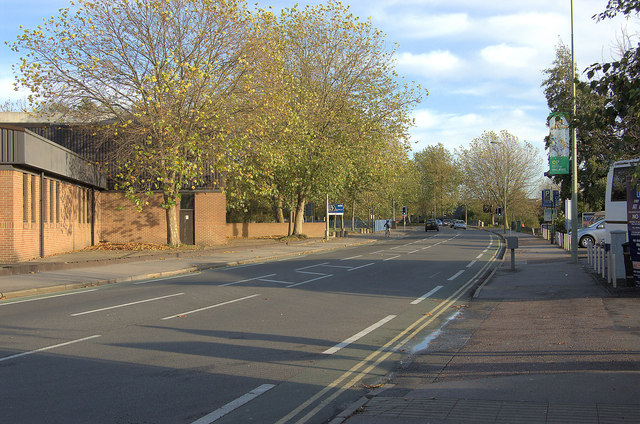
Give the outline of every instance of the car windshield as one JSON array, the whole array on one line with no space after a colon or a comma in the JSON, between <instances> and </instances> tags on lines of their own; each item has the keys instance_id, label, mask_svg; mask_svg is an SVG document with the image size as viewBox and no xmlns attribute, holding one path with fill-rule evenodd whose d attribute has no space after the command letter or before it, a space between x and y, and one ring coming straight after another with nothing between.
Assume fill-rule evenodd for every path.
<instances>
[{"instance_id":1,"label":"car windshield","mask_svg":"<svg viewBox=\"0 0 640 424\"><path fill-rule=\"evenodd\" d=\"M596 227L604 222L604 219L600 219L602 220L599 220L588 226L590 227L587 228L596 228Z\"/></svg>"}]
</instances>

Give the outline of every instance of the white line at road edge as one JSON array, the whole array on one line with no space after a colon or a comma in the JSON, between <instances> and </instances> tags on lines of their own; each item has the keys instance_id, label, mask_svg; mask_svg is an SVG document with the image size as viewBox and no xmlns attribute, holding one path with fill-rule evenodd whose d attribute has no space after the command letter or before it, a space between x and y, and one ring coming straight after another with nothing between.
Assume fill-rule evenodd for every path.
<instances>
[{"instance_id":1,"label":"white line at road edge","mask_svg":"<svg viewBox=\"0 0 640 424\"><path fill-rule=\"evenodd\" d=\"M197 309L166 317L161 320L167 320L199 312L218 307L245 300L259 296L259 294L255 294L249 296L213 305L202 308Z\"/></svg>"},{"instance_id":2,"label":"white line at road edge","mask_svg":"<svg viewBox=\"0 0 640 424\"><path fill-rule=\"evenodd\" d=\"M201 272L193 272L187 275L183 274L181 274L172 276L157 278L142 281L134 283L132 284L136 285L139 285L151 283L160 281L173 279L182 278L189 276L201 275Z\"/></svg>"},{"instance_id":3,"label":"white line at road edge","mask_svg":"<svg viewBox=\"0 0 640 424\"><path fill-rule=\"evenodd\" d=\"M210 424L227 414L240 407L276 386L272 384L265 384L260 386L248 393L227 404L207 415L193 422L192 424Z\"/></svg>"},{"instance_id":4,"label":"white line at road edge","mask_svg":"<svg viewBox=\"0 0 640 424\"><path fill-rule=\"evenodd\" d=\"M439 285L427 293L411 302L412 305L418 304L427 298L431 296L443 287Z\"/></svg>"},{"instance_id":5,"label":"white line at road edge","mask_svg":"<svg viewBox=\"0 0 640 424\"><path fill-rule=\"evenodd\" d=\"M175 294L159 297L123 304L102 308L83 312L71 314L70 316L79 316L108 310L113 309L149 302L168 298L177 296L184 295L184 292Z\"/></svg>"},{"instance_id":6,"label":"white line at road edge","mask_svg":"<svg viewBox=\"0 0 640 424\"><path fill-rule=\"evenodd\" d=\"M326 350L321 353L329 355L335 353L341 349L358 340L369 333L385 324L397 316L395 315L389 315L376 323L370 326L340 343L339 343L333 347Z\"/></svg>"},{"instance_id":7,"label":"white line at road edge","mask_svg":"<svg viewBox=\"0 0 640 424\"><path fill-rule=\"evenodd\" d=\"M91 336L75 340L54 345L38 349L31 351L21 353L2 358L0 358L0 362L25 356L61 347L65 346L84 341L90 340L96 338L101 337L101 335L93 335Z\"/></svg>"},{"instance_id":8,"label":"white line at road edge","mask_svg":"<svg viewBox=\"0 0 640 424\"><path fill-rule=\"evenodd\" d=\"M67 296L86 293L96 291L99 289L91 289L87 290L77 291L71 293L67 293L35 298L29 299L19 300L13 301L9 300L2 303L0 303L0 307L10 305L28 302L43 300L54 298Z\"/></svg>"},{"instance_id":9,"label":"white line at road edge","mask_svg":"<svg viewBox=\"0 0 640 424\"><path fill-rule=\"evenodd\" d=\"M447 279L449 280L447 281L451 281L455 279L461 275L464 271L465 270L461 270L459 271L451 277Z\"/></svg>"}]
</instances>

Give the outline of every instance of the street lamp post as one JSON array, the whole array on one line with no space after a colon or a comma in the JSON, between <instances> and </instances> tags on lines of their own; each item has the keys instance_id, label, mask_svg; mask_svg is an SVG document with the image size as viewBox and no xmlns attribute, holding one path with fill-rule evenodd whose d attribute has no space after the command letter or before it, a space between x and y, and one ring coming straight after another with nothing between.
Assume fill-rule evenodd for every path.
<instances>
[{"instance_id":1,"label":"street lamp post","mask_svg":"<svg viewBox=\"0 0 640 424\"><path fill-rule=\"evenodd\" d=\"M506 234L506 230L507 226L506 220L507 214L506 215L507 205L507 187L508 179L507 181L508 174L506 168L505 168L504 177L504 188L503 211L503 233ZM503 146L504 143L494 140L489 142L492 144L495 144ZM506 159L506 155L505 153L503 160L505 164L505 167L506 167L507 163Z\"/></svg>"},{"instance_id":2,"label":"street lamp post","mask_svg":"<svg viewBox=\"0 0 640 424\"><path fill-rule=\"evenodd\" d=\"M507 212L507 183L508 183L506 170L505 169L504 188L504 199L503 218L504 226L503 230L503 234L506 234L507 223L506 221L507 215L506 210ZM505 163L506 165L506 160Z\"/></svg>"},{"instance_id":3,"label":"street lamp post","mask_svg":"<svg viewBox=\"0 0 640 424\"><path fill-rule=\"evenodd\" d=\"M573 0L571 0L571 57L572 103L573 113L571 127L572 170L571 199L571 246L572 262L578 263L578 246L577 205L578 201L577 196L577 146L575 122L575 118L577 109L576 104L575 64L574 53L574 35Z\"/></svg>"}]
</instances>

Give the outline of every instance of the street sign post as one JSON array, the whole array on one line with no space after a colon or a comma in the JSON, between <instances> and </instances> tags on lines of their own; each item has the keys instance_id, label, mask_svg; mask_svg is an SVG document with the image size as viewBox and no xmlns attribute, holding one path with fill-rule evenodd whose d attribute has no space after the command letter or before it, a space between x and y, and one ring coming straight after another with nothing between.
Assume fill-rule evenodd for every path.
<instances>
[{"instance_id":1,"label":"street sign post","mask_svg":"<svg viewBox=\"0 0 640 424\"><path fill-rule=\"evenodd\" d=\"M344 229L344 204L329 204L328 207L328 217L333 216L341 216L342 218L342 229ZM336 219L338 218L334 218L334 230L338 229L337 228L337 224Z\"/></svg>"},{"instance_id":2,"label":"street sign post","mask_svg":"<svg viewBox=\"0 0 640 424\"><path fill-rule=\"evenodd\" d=\"M406 217L408 213L408 209L407 206L403 206L402 208L403 222L403 232L406 228Z\"/></svg>"}]
</instances>

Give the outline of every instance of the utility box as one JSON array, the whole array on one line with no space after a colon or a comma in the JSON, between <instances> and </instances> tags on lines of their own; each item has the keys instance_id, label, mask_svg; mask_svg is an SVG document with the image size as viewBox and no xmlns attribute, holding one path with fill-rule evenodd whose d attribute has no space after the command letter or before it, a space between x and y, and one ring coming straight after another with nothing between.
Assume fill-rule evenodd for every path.
<instances>
[{"instance_id":1,"label":"utility box","mask_svg":"<svg viewBox=\"0 0 640 424\"><path fill-rule=\"evenodd\" d=\"M506 240L507 245L507 249L517 249L518 247L518 237L507 237Z\"/></svg>"}]
</instances>

